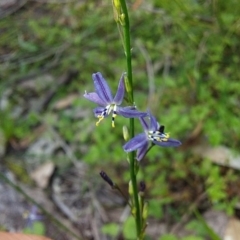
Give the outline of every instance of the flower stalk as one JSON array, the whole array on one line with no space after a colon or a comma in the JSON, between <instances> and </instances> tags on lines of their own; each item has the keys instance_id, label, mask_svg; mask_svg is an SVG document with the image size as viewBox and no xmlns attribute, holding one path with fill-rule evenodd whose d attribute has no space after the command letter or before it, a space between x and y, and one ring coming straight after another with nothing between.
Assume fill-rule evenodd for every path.
<instances>
[{"instance_id":1,"label":"flower stalk","mask_svg":"<svg viewBox=\"0 0 240 240\"><path fill-rule=\"evenodd\" d=\"M129 18L127 6L125 0L112 0L113 4L114 18L116 20L122 42L125 55L127 72L122 74L122 76L119 81L118 87L115 95L113 95L108 83L100 72L95 73L92 75L95 91L89 93L85 91L84 97L98 105L93 111L98 120L95 125L97 126L106 118L110 115L112 118L112 127L115 127L115 119L118 115L129 119L129 132L126 126L123 127L123 136L126 142L123 147L123 149L127 154L127 160L129 164L130 179L129 184L129 201L127 201L129 205L136 224L136 240L143 240L147 225L148 205L144 198L146 185L142 182L140 185L140 190L139 192L137 181L137 176L139 168L139 161L144 158L151 148L156 145L163 147L176 147L182 144L181 142L175 139L170 138L170 134L164 132L164 126L159 124L156 119L149 110L146 112L142 112L138 111L134 103L133 79L132 68L132 62L131 43ZM100 174L104 181L105 181L114 189L116 189L124 196L123 192L121 190L108 176L105 172L101 171ZM134 125L134 118L138 118L143 128L143 132L135 136ZM126 91L128 98L128 106L123 106L125 91Z\"/></svg>"},{"instance_id":2,"label":"flower stalk","mask_svg":"<svg viewBox=\"0 0 240 240\"><path fill-rule=\"evenodd\" d=\"M132 60L131 45L130 30L130 26L127 6L125 0L119 0L121 5L123 17L124 24L122 24L123 30L123 37L125 54L126 58L127 68L127 78L129 89L129 91L127 91L128 95L128 99L131 105L135 104L134 103L133 81L132 74ZM130 152L129 154L130 166L130 175L133 191L134 206L136 211L135 215L136 231L138 239L140 238L142 228L141 219L140 205L138 195L137 178L137 174L135 170L135 166L136 162L135 157L135 152ZM134 129L134 120L135 119L131 118L129 119L130 137L133 138L135 134Z\"/></svg>"}]
</instances>

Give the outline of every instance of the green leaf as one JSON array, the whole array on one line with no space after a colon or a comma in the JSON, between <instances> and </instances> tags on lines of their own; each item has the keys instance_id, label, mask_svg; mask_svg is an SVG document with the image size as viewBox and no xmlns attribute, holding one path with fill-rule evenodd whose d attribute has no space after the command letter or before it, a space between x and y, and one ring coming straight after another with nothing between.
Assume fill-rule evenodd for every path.
<instances>
[{"instance_id":1,"label":"green leaf","mask_svg":"<svg viewBox=\"0 0 240 240\"><path fill-rule=\"evenodd\" d=\"M175 235L171 234L166 234L162 235L159 239L160 240L178 240L178 239Z\"/></svg>"},{"instance_id":2,"label":"green leaf","mask_svg":"<svg viewBox=\"0 0 240 240\"><path fill-rule=\"evenodd\" d=\"M158 200L153 199L150 201L149 208L149 215L152 216L153 216L159 219L162 218L163 214L162 207L162 203Z\"/></svg>"},{"instance_id":3,"label":"green leaf","mask_svg":"<svg viewBox=\"0 0 240 240\"><path fill-rule=\"evenodd\" d=\"M18 43L20 48L29 52L36 52L38 49L37 45L35 45L35 44L28 41L25 41L22 36L19 36L18 39Z\"/></svg>"},{"instance_id":4,"label":"green leaf","mask_svg":"<svg viewBox=\"0 0 240 240\"><path fill-rule=\"evenodd\" d=\"M119 225L118 225L114 223L108 223L110 224L105 224L101 229L101 230L103 233L112 237L116 237L119 231Z\"/></svg>"},{"instance_id":5,"label":"green leaf","mask_svg":"<svg viewBox=\"0 0 240 240\"><path fill-rule=\"evenodd\" d=\"M135 221L133 217L131 215L125 222L123 226L123 231L124 239L135 239L137 238L136 234L136 230Z\"/></svg>"}]
</instances>

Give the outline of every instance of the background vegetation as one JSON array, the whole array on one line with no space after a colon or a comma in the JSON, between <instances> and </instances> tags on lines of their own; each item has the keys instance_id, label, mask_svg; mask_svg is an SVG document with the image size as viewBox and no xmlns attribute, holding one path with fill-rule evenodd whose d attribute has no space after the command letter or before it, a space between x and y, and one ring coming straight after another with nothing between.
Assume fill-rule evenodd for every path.
<instances>
[{"instance_id":1,"label":"background vegetation","mask_svg":"<svg viewBox=\"0 0 240 240\"><path fill-rule=\"evenodd\" d=\"M240 73L239 69L240 59L240 20L239 16L240 6L237 0L224 1L178 0L180 1L151 0L147 1L129 1L130 14L132 29L133 67L135 90L135 101L140 110L150 108L172 137L182 140L183 146L177 149L154 148L142 162L141 177L146 181L150 203L150 216L161 220L168 215L172 222L179 221L186 211L191 211L198 209L201 213L210 208L220 209L231 215L235 210L235 205L238 199L239 172L230 166L224 167L214 163L203 154L210 147L224 146L238 154L238 147L240 143L239 113L240 101ZM38 137L35 131L43 123L50 129L54 129L70 148L77 161L82 161L91 166L91 177L97 178L99 168L105 170L120 184L128 181L128 175L124 172L128 165L121 147L124 143L122 136L122 125L126 123L120 117L116 119L116 127L113 132L109 119L102 122L98 128L95 127L95 120L91 112L93 105L81 97L85 90L93 91L91 73L100 71L115 89L122 72L126 70L123 51L117 28L113 19L111 1L104 0L100 1L87 0L56 4L49 2L30 1L13 13L3 16L0 22L0 94L1 98L0 121L2 164L8 167L16 174L19 166L28 172L26 159L27 149ZM71 160L60 153L55 153L51 158L61 171L71 164ZM72 95L71 104L66 107L55 107L58 102ZM203 239L210 233L207 231L195 233L196 239ZM70 74L72 80L67 84L61 84L61 77ZM34 161L44 162L47 155L37 154ZM24 175L20 173L20 179L24 182ZM189 206L194 202L194 208L189 210ZM196 228L193 221L190 229ZM54 93L49 99L49 91ZM9 160L10 156L14 156L15 160ZM163 239L172 239L170 235ZM142 130L137 126L137 132Z\"/></svg>"}]
</instances>

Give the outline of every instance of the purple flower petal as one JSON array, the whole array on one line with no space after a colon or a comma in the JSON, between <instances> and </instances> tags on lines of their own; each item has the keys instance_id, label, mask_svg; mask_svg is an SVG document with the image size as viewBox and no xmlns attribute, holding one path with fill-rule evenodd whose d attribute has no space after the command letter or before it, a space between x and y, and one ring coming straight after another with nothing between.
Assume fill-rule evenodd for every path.
<instances>
[{"instance_id":1,"label":"purple flower petal","mask_svg":"<svg viewBox=\"0 0 240 240\"><path fill-rule=\"evenodd\" d=\"M147 143L148 143L148 141L145 133L143 133L136 135L136 136L127 142L123 147L124 151L126 152L130 152L142 147L144 145Z\"/></svg>"},{"instance_id":2,"label":"purple flower petal","mask_svg":"<svg viewBox=\"0 0 240 240\"><path fill-rule=\"evenodd\" d=\"M87 99L98 104L98 105L105 106L106 106L106 102L105 102L99 97L97 93L93 92L91 93L85 93L83 96Z\"/></svg>"},{"instance_id":3,"label":"purple flower petal","mask_svg":"<svg viewBox=\"0 0 240 240\"><path fill-rule=\"evenodd\" d=\"M93 110L95 117L97 117L102 114L102 112L106 109L103 107L98 107L94 109Z\"/></svg>"},{"instance_id":4,"label":"purple flower petal","mask_svg":"<svg viewBox=\"0 0 240 240\"><path fill-rule=\"evenodd\" d=\"M158 141L154 140L153 143L159 146L168 147L177 147L181 145L181 142L177 140L169 138L167 141Z\"/></svg>"},{"instance_id":5,"label":"purple flower petal","mask_svg":"<svg viewBox=\"0 0 240 240\"><path fill-rule=\"evenodd\" d=\"M127 118L137 118L146 116L148 114L145 112L140 112L134 107L117 107L116 113L119 115L121 115Z\"/></svg>"},{"instance_id":6,"label":"purple flower petal","mask_svg":"<svg viewBox=\"0 0 240 240\"><path fill-rule=\"evenodd\" d=\"M35 206L34 205L31 209L31 210L28 214L26 220L26 227L31 228L32 228L34 222L43 220L44 218L43 216L38 213L38 208Z\"/></svg>"},{"instance_id":7,"label":"purple flower petal","mask_svg":"<svg viewBox=\"0 0 240 240\"><path fill-rule=\"evenodd\" d=\"M120 105L122 103L124 96L125 91L124 78L124 74L122 74L121 79L120 79L118 87L117 92L113 100L114 103L116 103L116 105Z\"/></svg>"},{"instance_id":8,"label":"purple flower petal","mask_svg":"<svg viewBox=\"0 0 240 240\"><path fill-rule=\"evenodd\" d=\"M140 117L139 119L142 126L145 131L148 131L149 128L147 123L145 119L143 118L145 117Z\"/></svg>"},{"instance_id":9,"label":"purple flower petal","mask_svg":"<svg viewBox=\"0 0 240 240\"><path fill-rule=\"evenodd\" d=\"M137 160L140 161L145 155L148 149L148 142L146 142L142 147L137 150Z\"/></svg>"},{"instance_id":10,"label":"purple flower petal","mask_svg":"<svg viewBox=\"0 0 240 240\"><path fill-rule=\"evenodd\" d=\"M101 73L99 72L92 75L92 77L94 82L95 90L99 97L104 101L109 104L113 101L113 99L111 91L106 81L103 77Z\"/></svg>"},{"instance_id":11,"label":"purple flower petal","mask_svg":"<svg viewBox=\"0 0 240 240\"><path fill-rule=\"evenodd\" d=\"M149 130L156 131L154 130L158 130L159 126L159 123L157 122L155 117L151 114L149 114L150 120L150 125Z\"/></svg>"}]
</instances>

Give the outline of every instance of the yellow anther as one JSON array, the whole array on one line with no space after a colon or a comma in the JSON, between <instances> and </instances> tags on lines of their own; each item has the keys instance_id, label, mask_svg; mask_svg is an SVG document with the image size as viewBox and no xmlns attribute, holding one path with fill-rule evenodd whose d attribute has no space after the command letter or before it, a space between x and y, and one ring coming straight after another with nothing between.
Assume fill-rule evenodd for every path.
<instances>
[{"instance_id":1,"label":"yellow anther","mask_svg":"<svg viewBox=\"0 0 240 240\"><path fill-rule=\"evenodd\" d=\"M170 136L170 134L168 133L164 133L165 137L160 140L163 141L168 141L168 140Z\"/></svg>"},{"instance_id":2,"label":"yellow anther","mask_svg":"<svg viewBox=\"0 0 240 240\"><path fill-rule=\"evenodd\" d=\"M24 211L23 215L22 213L24 219L27 219L29 215L29 211Z\"/></svg>"},{"instance_id":3,"label":"yellow anther","mask_svg":"<svg viewBox=\"0 0 240 240\"><path fill-rule=\"evenodd\" d=\"M165 133L167 139L170 137L170 133Z\"/></svg>"},{"instance_id":4,"label":"yellow anther","mask_svg":"<svg viewBox=\"0 0 240 240\"><path fill-rule=\"evenodd\" d=\"M100 115L97 116L99 120L96 122L96 126L98 126L100 122L104 119L104 116Z\"/></svg>"},{"instance_id":5,"label":"yellow anther","mask_svg":"<svg viewBox=\"0 0 240 240\"><path fill-rule=\"evenodd\" d=\"M117 106L115 105L112 106L113 111L112 118L112 127L115 127L115 123L114 122L117 115L116 112Z\"/></svg>"},{"instance_id":6,"label":"yellow anther","mask_svg":"<svg viewBox=\"0 0 240 240\"><path fill-rule=\"evenodd\" d=\"M165 133L162 135L157 135L157 136L154 134L152 135L150 130L150 134L148 134L149 139L151 140L152 139L159 142L164 142L168 141L168 140L170 136L170 134L169 133Z\"/></svg>"}]
</instances>

